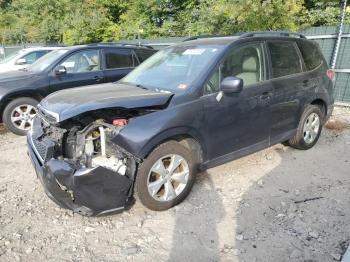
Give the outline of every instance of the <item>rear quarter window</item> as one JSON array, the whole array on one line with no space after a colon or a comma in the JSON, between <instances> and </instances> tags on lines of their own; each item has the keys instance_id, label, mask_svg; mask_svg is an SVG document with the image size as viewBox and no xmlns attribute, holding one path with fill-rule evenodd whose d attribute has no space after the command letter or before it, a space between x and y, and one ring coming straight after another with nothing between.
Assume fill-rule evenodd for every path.
<instances>
[{"instance_id":1,"label":"rear quarter window","mask_svg":"<svg viewBox=\"0 0 350 262\"><path fill-rule=\"evenodd\" d=\"M305 65L307 69L308 70L312 70L319 66L323 61L323 58L319 48L318 48L317 44L311 42L305 41L301 41L297 43L304 60Z\"/></svg>"},{"instance_id":2,"label":"rear quarter window","mask_svg":"<svg viewBox=\"0 0 350 262\"><path fill-rule=\"evenodd\" d=\"M143 50L137 49L135 50L134 50L136 54L137 55L140 62L141 63L147 59L155 53L157 52L154 50Z\"/></svg>"},{"instance_id":3,"label":"rear quarter window","mask_svg":"<svg viewBox=\"0 0 350 262\"><path fill-rule=\"evenodd\" d=\"M285 76L295 74L302 72L302 66L299 55L294 42L280 41L269 42L268 44L269 52L270 50L272 72L273 78Z\"/></svg>"}]
</instances>

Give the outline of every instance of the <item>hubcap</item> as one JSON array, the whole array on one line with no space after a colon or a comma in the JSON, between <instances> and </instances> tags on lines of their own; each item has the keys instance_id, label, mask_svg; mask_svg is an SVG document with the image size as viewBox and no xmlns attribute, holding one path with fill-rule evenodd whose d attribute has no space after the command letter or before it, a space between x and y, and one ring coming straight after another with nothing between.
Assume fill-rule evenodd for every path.
<instances>
[{"instance_id":1,"label":"hubcap","mask_svg":"<svg viewBox=\"0 0 350 262\"><path fill-rule=\"evenodd\" d=\"M304 124L303 131L304 141L309 144L313 142L316 138L318 134L320 126L320 120L319 116L315 113L313 113L309 115Z\"/></svg>"},{"instance_id":2,"label":"hubcap","mask_svg":"<svg viewBox=\"0 0 350 262\"><path fill-rule=\"evenodd\" d=\"M13 109L11 113L11 121L14 126L19 129L24 130L29 130L31 127L33 119L36 114L36 109L34 106L26 104L22 104L24 105L20 105Z\"/></svg>"},{"instance_id":3,"label":"hubcap","mask_svg":"<svg viewBox=\"0 0 350 262\"><path fill-rule=\"evenodd\" d=\"M170 201L177 197L183 191L187 184L189 176L189 169L187 161L181 156L176 154L171 154L158 159L152 167L148 175L147 185L149 194L157 201Z\"/></svg>"}]
</instances>

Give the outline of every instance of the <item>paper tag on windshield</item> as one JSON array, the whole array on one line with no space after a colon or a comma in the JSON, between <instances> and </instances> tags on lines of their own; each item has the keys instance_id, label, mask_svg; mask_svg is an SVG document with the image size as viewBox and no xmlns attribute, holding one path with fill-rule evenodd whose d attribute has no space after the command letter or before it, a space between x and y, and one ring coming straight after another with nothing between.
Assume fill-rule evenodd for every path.
<instances>
[{"instance_id":1,"label":"paper tag on windshield","mask_svg":"<svg viewBox=\"0 0 350 262\"><path fill-rule=\"evenodd\" d=\"M204 53L205 51L205 49L188 49L184 51L183 54L184 55L200 55Z\"/></svg>"},{"instance_id":2,"label":"paper tag on windshield","mask_svg":"<svg viewBox=\"0 0 350 262\"><path fill-rule=\"evenodd\" d=\"M187 88L187 84L179 84L178 87L180 89L186 89Z\"/></svg>"}]
</instances>

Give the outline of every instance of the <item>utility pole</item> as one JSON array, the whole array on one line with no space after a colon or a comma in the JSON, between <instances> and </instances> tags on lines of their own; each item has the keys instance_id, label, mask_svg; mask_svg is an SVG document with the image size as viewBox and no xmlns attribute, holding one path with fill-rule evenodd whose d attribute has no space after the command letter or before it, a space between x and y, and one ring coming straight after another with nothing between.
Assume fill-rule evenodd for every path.
<instances>
[{"instance_id":1,"label":"utility pole","mask_svg":"<svg viewBox=\"0 0 350 262\"><path fill-rule=\"evenodd\" d=\"M337 58L340 46L343 32L343 29L345 17L347 5L347 0L344 0L344 2L342 10L341 19L339 28L337 38L333 55L331 64L331 68L334 69L335 69L337 60Z\"/></svg>"}]
</instances>

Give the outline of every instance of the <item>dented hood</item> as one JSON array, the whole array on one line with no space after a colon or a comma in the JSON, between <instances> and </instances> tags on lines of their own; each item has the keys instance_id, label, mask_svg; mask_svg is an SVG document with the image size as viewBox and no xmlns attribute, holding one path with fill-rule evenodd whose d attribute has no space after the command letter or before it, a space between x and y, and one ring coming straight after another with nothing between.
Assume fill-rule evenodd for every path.
<instances>
[{"instance_id":1,"label":"dented hood","mask_svg":"<svg viewBox=\"0 0 350 262\"><path fill-rule=\"evenodd\" d=\"M88 111L107 108L138 108L163 105L167 103L173 94L172 93L156 92L157 91L143 89L135 86L115 83L108 83L106 84L101 84L69 89L53 93L41 101L40 105L40 109L53 116L60 122Z\"/></svg>"}]
</instances>

